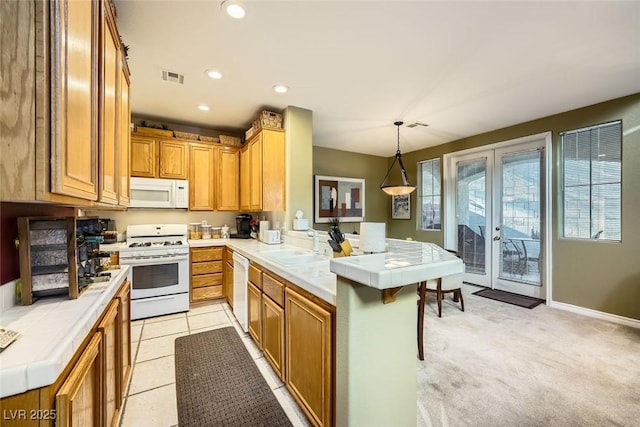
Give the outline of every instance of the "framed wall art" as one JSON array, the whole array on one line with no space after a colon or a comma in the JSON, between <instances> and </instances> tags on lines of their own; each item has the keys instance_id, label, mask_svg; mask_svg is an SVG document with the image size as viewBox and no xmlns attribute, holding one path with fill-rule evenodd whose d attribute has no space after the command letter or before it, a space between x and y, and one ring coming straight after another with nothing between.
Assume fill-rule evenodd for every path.
<instances>
[{"instance_id":1,"label":"framed wall art","mask_svg":"<svg viewBox=\"0 0 640 427\"><path fill-rule=\"evenodd\" d=\"M314 189L314 205L315 217L314 221L317 223L329 223L331 218L337 218L342 222L360 222L364 220L365 204L365 180L360 178L353 178L339 177L316 175Z\"/></svg>"},{"instance_id":2,"label":"framed wall art","mask_svg":"<svg viewBox=\"0 0 640 427\"><path fill-rule=\"evenodd\" d=\"M392 196L392 219L411 219L410 202L410 194L404 195L396 195Z\"/></svg>"}]
</instances>

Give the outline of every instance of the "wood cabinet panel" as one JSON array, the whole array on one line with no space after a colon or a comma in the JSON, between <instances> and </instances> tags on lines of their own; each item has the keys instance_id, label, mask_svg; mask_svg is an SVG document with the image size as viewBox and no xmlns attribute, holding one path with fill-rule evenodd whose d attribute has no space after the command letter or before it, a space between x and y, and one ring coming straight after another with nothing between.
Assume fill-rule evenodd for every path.
<instances>
[{"instance_id":1,"label":"wood cabinet panel","mask_svg":"<svg viewBox=\"0 0 640 427\"><path fill-rule=\"evenodd\" d=\"M222 273L216 273L214 274L207 274L196 276L192 276L191 280L192 288L194 289L196 288L222 284Z\"/></svg>"},{"instance_id":2,"label":"wood cabinet panel","mask_svg":"<svg viewBox=\"0 0 640 427\"><path fill-rule=\"evenodd\" d=\"M191 273L193 275L198 275L214 273L221 273L223 270L223 261L206 261L204 262L193 263Z\"/></svg>"},{"instance_id":3,"label":"wood cabinet panel","mask_svg":"<svg viewBox=\"0 0 640 427\"><path fill-rule=\"evenodd\" d=\"M218 183L217 198L217 205L216 209L220 211L237 211L240 206L240 155L238 149L220 148L218 154L218 172L217 179Z\"/></svg>"},{"instance_id":4,"label":"wood cabinet panel","mask_svg":"<svg viewBox=\"0 0 640 427\"><path fill-rule=\"evenodd\" d=\"M119 344L120 353L119 358L121 365L118 390L120 390L120 395L123 399L126 393L131 374L132 361L131 356L131 315L130 311L131 307L130 294L130 282L126 279L117 295L120 304L118 313L120 329ZM123 407L121 398L118 402L120 407Z\"/></svg>"},{"instance_id":5,"label":"wood cabinet panel","mask_svg":"<svg viewBox=\"0 0 640 427\"><path fill-rule=\"evenodd\" d=\"M190 143L189 148L189 161L190 165L189 172L189 210L197 210L210 211L214 210L214 194L215 150L214 146L207 144Z\"/></svg>"},{"instance_id":6,"label":"wood cabinet panel","mask_svg":"<svg viewBox=\"0 0 640 427\"><path fill-rule=\"evenodd\" d=\"M120 351L117 338L119 333L118 315L119 301L113 300L109 306L104 317L98 326L98 331L102 334L101 347L102 359L104 366L103 372L102 391L103 413L102 415L103 425L109 426L113 426L117 424L121 398L122 396L119 389L121 362L119 357Z\"/></svg>"},{"instance_id":7,"label":"wood cabinet panel","mask_svg":"<svg viewBox=\"0 0 640 427\"><path fill-rule=\"evenodd\" d=\"M247 212L251 207L250 196L251 174L250 176L251 167L249 146L246 143L240 152L240 209Z\"/></svg>"},{"instance_id":8,"label":"wood cabinet panel","mask_svg":"<svg viewBox=\"0 0 640 427\"><path fill-rule=\"evenodd\" d=\"M233 262L225 261L224 278L223 276L224 284L224 295L229 305L233 308L234 300L234 288L233 284L234 278L233 279L234 269Z\"/></svg>"},{"instance_id":9,"label":"wood cabinet panel","mask_svg":"<svg viewBox=\"0 0 640 427\"><path fill-rule=\"evenodd\" d=\"M222 260L223 251L224 247L205 247L203 248L191 248L191 262L215 261Z\"/></svg>"},{"instance_id":10,"label":"wood cabinet panel","mask_svg":"<svg viewBox=\"0 0 640 427\"><path fill-rule=\"evenodd\" d=\"M332 421L332 324L331 313L325 310L310 300L289 288L285 292L285 334L286 386L314 425L323 426L330 425Z\"/></svg>"},{"instance_id":11,"label":"wood cabinet panel","mask_svg":"<svg viewBox=\"0 0 640 427\"><path fill-rule=\"evenodd\" d=\"M262 292L251 281L248 284L247 300L248 306L248 331L260 350L262 350Z\"/></svg>"},{"instance_id":12,"label":"wood cabinet panel","mask_svg":"<svg viewBox=\"0 0 640 427\"><path fill-rule=\"evenodd\" d=\"M258 289L262 289L262 272L259 268L252 264L250 264L249 267L248 271L248 275L249 281L253 283Z\"/></svg>"},{"instance_id":13,"label":"wood cabinet panel","mask_svg":"<svg viewBox=\"0 0 640 427\"><path fill-rule=\"evenodd\" d=\"M100 97L99 166L99 202L114 204L118 204L118 174L120 139L120 134L118 130L119 119L118 114L119 103L118 82L121 73L120 52L120 42L116 27L107 2L101 2L100 54Z\"/></svg>"},{"instance_id":14,"label":"wood cabinet panel","mask_svg":"<svg viewBox=\"0 0 640 427\"><path fill-rule=\"evenodd\" d=\"M141 177L154 178L158 176L158 139L131 136L130 143L130 173L132 177Z\"/></svg>"},{"instance_id":15,"label":"wood cabinet panel","mask_svg":"<svg viewBox=\"0 0 640 427\"><path fill-rule=\"evenodd\" d=\"M201 288L196 288L192 290L193 294L192 301L196 301L212 299L219 298L223 296L223 292L222 285L217 285L215 286L209 286Z\"/></svg>"},{"instance_id":16,"label":"wood cabinet panel","mask_svg":"<svg viewBox=\"0 0 640 427\"><path fill-rule=\"evenodd\" d=\"M118 128L120 135L119 160L119 172L118 170L119 182L118 192L119 198L119 205L124 206L129 206L130 202L130 123L131 119L130 110L130 100L129 96L130 88L129 71L124 58L120 70L120 76L119 83L120 87L119 120Z\"/></svg>"},{"instance_id":17,"label":"wood cabinet panel","mask_svg":"<svg viewBox=\"0 0 640 427\"><path fill-rule=\"evenodd\" d=\"M262 175L263 171L262 154L262 140L259 133L258 137L253 139L250 143L249 149L250 155L250 181L249 185L250 189L250 210L262 210Z\"/></svg>"},{"instance_id":18,"label":"wood cabinet panel","mask_svg":"<svg viewBox=\"0 0 640 427\"><path fill-rule=\"evenodd\" d=\"M100 407L101 389L101 356L100 349L103 335L97 331L92 338L79 359L56 395L56 426L61 427L84 426L94 426L103 425Z\"/></svg>"},{"instance_id":19,"label":"wood cabinet panel","mask_svg":"<svg viewBox=\"0 0 640 427\"><path fill-rule=\"evenodd\" d=\"M94 201L98 199L98 79L97 70L98 34L99 2L60 1L53 4L52 11L55 28L52 28L52 50L55 56L51 63L51 188L52 192Z\"/></svg>"},{"instance_id":20,"label":"wood cabinet panel","mask_svg":"<svg viewBox=\"0 0 640 427\"><path fill-rule=\"evenodd\" d=\"M285 158L285 135L283 131L265 129L261 131L262 137L262 200L261 209L265 211L282 211L286 210L286 189L285 175L286 171Z\"/></svg>"},{"instance_id":21,"label":"wood cabinet panel","mask_svg":"<svg viewBox=\"0 0 640 427\"><path fill-rule=\"evenodd\" d=\"M276 303L281 306L284 306L284 284L279 281L268 274L263 272L262 281L262 287L263 293L267 295Z\"/></svg>"},{"instance_id":22,"label":"wood cabinet panel","mask_svg":"<svg viewBox=\"0 0 640 427\"><path fill-rule=\"evenodd\" d=\"M284 346L285 338L285 313L283 308L264 294L262 299L263 303L263 333L262 338L264 355L280 379L284 381L285 377L284 372L284 360L285 350ZM264 282L265 287L267 282Z\"/></svg>"},{"instance_id":23,"label":"wood cabinet panel","mask_svg":"<svg viewBox=\"0 0 640 427\"><path fill-rule=\"evenodd\" d=\"M159 143L159 157L160 161L159 174L159 178L180 179L188 180L188 143L181 141L161 140Z\"/></svg>"}]
</instances>

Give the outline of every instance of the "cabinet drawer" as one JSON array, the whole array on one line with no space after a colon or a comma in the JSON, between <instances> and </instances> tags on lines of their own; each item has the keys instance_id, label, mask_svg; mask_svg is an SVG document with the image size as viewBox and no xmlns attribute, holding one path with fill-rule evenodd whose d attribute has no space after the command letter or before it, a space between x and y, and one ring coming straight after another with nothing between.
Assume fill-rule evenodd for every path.
<instances>
[{"instance_id":1,"label":"cabinet drawer","mask_svg":"<svg viewBox=\"0 0 640 427\"><path fill-rule=\"evenodd\" d=\"M265 273L262 278L262 288L263 292L271 298L277 304L282 307L284 306L284 285L276 279Z\"/></svg>"},{"instance_id":2,"label":"cabinet drawer","mask_svg":"<svg viewBox=\"0 0 640 427\"><path fill-rule=\"evenodd\" d=\"M191 281L191 285L193 289L197 288L215 285L222 285L222 273L215 273L213 274L209 274L197 276L192 276Z\"/></svg>"},{"instance_id":3,"label":"cabinet drawer","mask_svg":"<svg viewBox=\"0 0 640 427\"><path fill-rule=\"evenodd\" d=\"M223 259L222 258L223 247L208 247L204 248L191 248L191 262L214 261Z\"/></svg>"},{"instance_id":4,"label":"cabinet drawer","mask_svg":"<svg viewBox=\"0 0 640 427\"><path fill-rule=\"evenodd\" d=\"M219 298L223 296L223 292L222 285L216 285L214 286L209 286L197 288L192 290L192 301L195 301L207 299Z\"/></svg>"},{"instance_id":5,"label":"cabinet drawer","mask_svg":"<svg viewBox=\"0 0 640 427\"><path fill-rule=\"evenodd\" d=\"M197 275L214 273L218 273L222 272L222 261L208 261L206 262L192 263L191 270L191 275Z\"/></svg>"},{"instance_id":6,"label":"cabinet drawer","mask_svg":"<svg viewBox=\"0 0 640 427\"><path fill-rule=\"evenodd\" d=\"M248 273L249 281L251 281L254 285L260 289L262 289L262 273L260 269L255 266L251 264L250 263Z\"/></svg>"}]
</instances>

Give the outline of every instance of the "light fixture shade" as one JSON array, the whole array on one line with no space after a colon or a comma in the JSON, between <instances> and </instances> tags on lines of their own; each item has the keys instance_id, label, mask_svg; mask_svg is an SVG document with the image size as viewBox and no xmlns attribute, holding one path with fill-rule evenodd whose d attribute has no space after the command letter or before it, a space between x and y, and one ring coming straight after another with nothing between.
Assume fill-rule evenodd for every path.
<instances>
[{"instance_id":1,"label":"light fixture shade","mask_svg":"<svg viewBox=\"0 0 640 427\"><path fill-rule=\"evenodd\" d=\"M387 172L380 187L386 194L393 195L402 195L409 194L415 190L416 186L411 184L408 179L407 175L401 156L399 145L399 128L404 122L398 121L393 124L396 125L398 130L397 151L393 162ZM387 181L396 163L399 165L399 170L402 180L402 184L388 184Z\"/></svg>"}]
</instances>

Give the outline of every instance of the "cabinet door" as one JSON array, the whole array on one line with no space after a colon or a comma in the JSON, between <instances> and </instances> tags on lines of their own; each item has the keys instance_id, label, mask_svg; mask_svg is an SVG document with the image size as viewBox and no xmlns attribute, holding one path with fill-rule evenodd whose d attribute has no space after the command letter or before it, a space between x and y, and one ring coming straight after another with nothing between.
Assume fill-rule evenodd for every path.
<instances>
[{"instance_id":1,"label":"cabinet door","mask_svg":"<svg viewBox=\"0 0 640 427\"><path fill-rule=\"evenodd\" d=\"M100 82L99 86L100 104L99 161L99 202L114 204L118 204L118 176L120 134L117 129L118 117L118 81L120 77L120 42L114 20L108 2L103 2L101 9L100 42Z\"/></svg>"},{"instance_id":2,"label":"cabinet door","mask_svg":"<svg viewBox=\"0 0 640 427\"><path fill-rule=\"evenodd\" d=\"M262 186L262 198L261 203L263 211L283 211L286 209L285 202L286 187L285 176L286 171L285 160L285 135L283 131L275 130L262 130L262 168L261 172Z\"/></svg>"},{"instance_id":3,"label":"cabinet door","mask_svg":"<svg viewBox=\"0 0 640 427\"><path fill-rule=\"evenodd\" d=\"M218 167L218 182L219 182L217 194L217 210L224 211L226 210L235 211L239 210L239 191L240 155L237 149L223 148L219 150Z\"/></svg>"},{"instance_id":4,"label":"cabinet door","mask_svg":"<svg viewBox=\"0 0 640 427\"><path fill-rule=\"evenodd\" d=\"M285 316L286 349L285 353L286 369L285 374L287 387L300 406L315 425L324 426L331 424L332 404L332 363L331 344L332 322L330 313L305 297L288 288L285 291Z\"/></svg>"},{"instance_id":5,"label":"cabinet door","mask_svg":"<svg viewBox=\"0 0 640 427\"><path fill-rule=\"evenodd\" d=\"M130 310L131 306L130 299L130 282L126 279L117 296L120 305L118 315L119 315L120 333L118 338L120 353L119 359L121 364L119 389L121 398L125 396L131 373L131 321ZM123 400L118 399L119 408Z\"/></svg>"},{"instance_id":6,"label":"cabinet door","mask_svg":"<svg viewBox=\"0 0 640 427\"><path fill-rule=\"evenodd\" d=\"M117 324L118 316L119 300L113 300L109 306L102 320L98 326L98 330L102 335L101 353L103 354L103 381L102 394L103 420L105 426L114 426L118 420L118 410L120 406L121 394L119 390L121 365L119 357L120 353L117 338L121 325Z\"/></svg>"},{"instance_id":7,"label":"cabinet door","mask_svg":"<svg viewBox=\"0 0 640 427\"><path fill-rule=\"evenodd\" d=\"M247 302L248 304L248 330L260 350L262 350L262 301L261 303L262 295L261 290L256 287L252 282L248 282Z\"/></svg>"},{"instance_id":8,"label":"cabinet door","mask_svg":"<svg viewBox=\"0 0 640 427\"><path fill-rule=\"evenodd\" d=\"M262 144L261 137L260 135L252 141L249 146L250 156L250 210L262 210L262 173L263 169L262 164Z\"/></svg>"},{"instance_id":9,"label":"cabinet door","mask_svg":"<svg viewBox=\"0 0 640 427\"><path fill-rule=\"evenodd\" d=\"M215 150L212 145L192 143L189 147L190 168L189 173L189 209L193 210L210 211L214 210L214 176Z\"/></svg>"},{"instance_id":10,"label":"cabinet door","mask_svg":"<svg viewBox=\"0 0 640 427\"><path fill-rule=\"evenodd\" d=\"M251 185L250 166L251 168L249 147L247 144L240 152L240 209L244 211L250 210L250 197Z\"/></svg>"},{"instance_id":11,"label":"cabinet door","mask_svg":"<svg viewBox=\"0 0 640 427\"><path fill-rule=\"evenodd\" d=\"M284 381L284 354L285 350L284 345L284 338L285 318L284 309L264 294L262 298L263 304L263 334L262 338L264 355L275 371L280 379Z\"/></svg>"},{"instance_id":12,"label":"cabinet door","mask_svg":"<svg viewBox=\"0 0 640 427\"><path fill-rule=\"evenodd\" d=\"M233 280L234 268L232 262L225 262L224 279L224 285L225 283L224 295L229 305L233 308Z\"/></svg>"},{"instance_id":13,"label":"cabinet door","mask_svg":"<svg viewBox=\"0 0 640 427\"><path fill-rule=\"evenodd\" d=\"M101 372L100 351L102 334L98 332L94 334L92 338L56 395L56 425L60 427L83 426L95 426L102 425L101 414L101 404L100 400L101 394Z\"/></svg>"},{"instance_id":14,"label":"cabinet door","mask_svg":"<svg viewBox=\"0 0 640 427\"><path fill-rule=\"evenodd\" d=\"M98 199L98 61L98 24L100 3L93 1L59 1L52 4L52 18L51 39L53 56L50 61L51 71L51 192L94 201Z\"/></svg>"},{"instance_id":15,"label":"cabinet door","mask_svg":"<svg viewBox=\"0 0 640 427\"><path fill-rule=\"evenodd\" d=\"M120 88L119 121L118 128L120 135L120 144L119 155L120 159L118 176L120 181L118 190L119 196L119 205L124 206L129 206L130 202L130 109L129 94L130 90L129 71L124 57L120 69L121 76L119 80Z\"/></svg>"},{"instance_id":16,"label":"cabinet door","mask_svg":"<svg viewBox=\"0 0 640 427\"><path fill-rule=\"evenodd\" d=\"M130 173L132 177L141 177L154 178L158 176L158 143L157 139L132 136L130 143Z\"/></svg>"},{"instance_id":17,"label":"cabinet door","mask_svg":"<svg viewBox=\"0 0 640 427\"><path fill-rule=\"evenodd\" d=\"M187 169L188 161L188 143L181 141L177 141L161 140L159 147L159 157L160 161L159 176L161 178L178 179L188 179L188 173Z\"/></svg>"}]
</instances>

